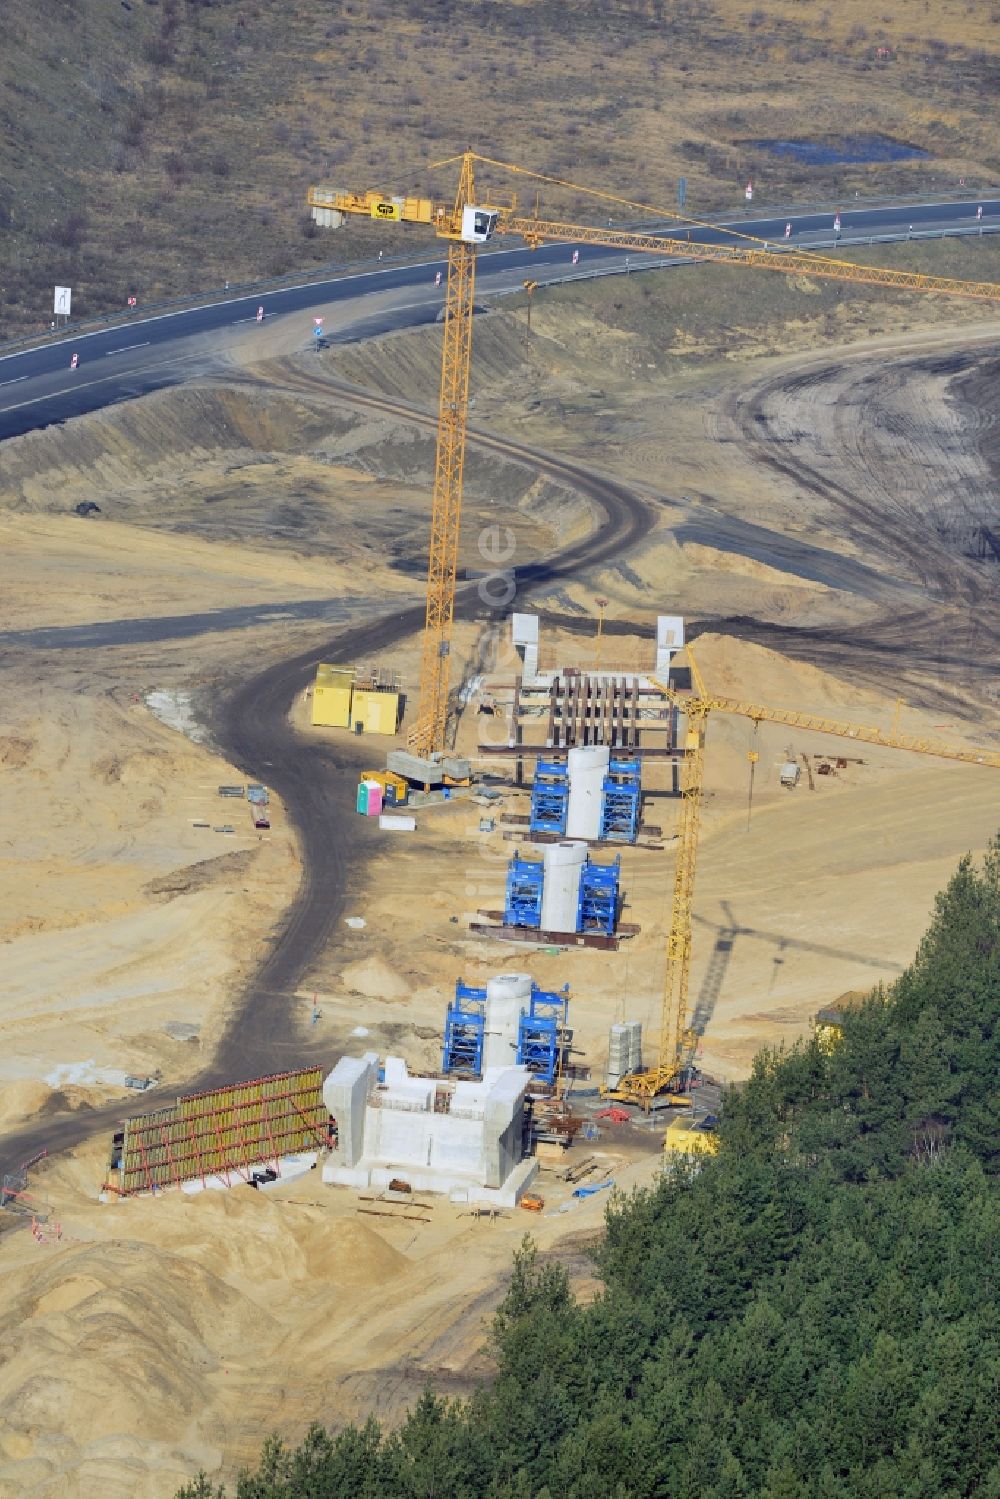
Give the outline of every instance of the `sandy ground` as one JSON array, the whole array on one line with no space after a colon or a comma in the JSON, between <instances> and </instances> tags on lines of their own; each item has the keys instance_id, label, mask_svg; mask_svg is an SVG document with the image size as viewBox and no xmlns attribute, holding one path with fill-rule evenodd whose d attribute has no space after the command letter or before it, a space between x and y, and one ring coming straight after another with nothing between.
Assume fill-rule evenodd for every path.
<instances>
[{"instance_id":1,"label":"sandy ground","mask_svg":"<svg viewBox=\"0 0 1000 1499\"><path fill-rule=\"evenodd\" d=\"M768 703L967 742L1000 743L995 686L996 566L969 553L995 487L980 439L989 414L974 381L987 353L954 364L945 332L750 364L699 363L663 376L637 340L597 338L582 312L551 327L536 307L530 367L517 315L486 318L477 330L476 422L630 479L657 510L655 532L620 565L549 588L541 601L552 614L592 620L595 594L611 598L604 663L650 663L654 614L679 611L703 626L698 659L712 689ZM589 1285L579 1238L600 1228L600 1202L559 1213L564 1188L546 1187L552 1216L477 1225L438 1202L425 1226L359 1215L357 1202L308 1178L293 1188L98 1206L107 1141L100 1138L32 1175L63 1236L49 1244L0 1222L0 1269L5 1286L0 1493L167 1496L198 1466L229 1474L273 1428L294 1439L313 1415L338 1424L373 1409L392 1420L428 1379L457 1392L483 1370L483 1329L525 1223ZM96 650L8 639L0 768L3 985L0 995L0 1116L6 1128L41 1111L123 1097L123 1073L159 1070L179 1085L195 1072L299 882L296 846L279 805L269 838L252 833L243 803L221 802L217 785L244 779L210 749L155 717L147 698L157 691L205 716L221 684L318 641L319 625L292 617ZM233 364L232 378L161 394L6 446L0 454L0 534L12 558L0 633L328 599L347 619L416 593L432 439L398 417L346 409L322 381L350 379L426 405L437 378L432 330L302 359L300 332L275 324ZM778 765L845 744L717 714L711 719L691 994L703 1031L702 1064L725 1078L744 1077L755 1049L800 1036L821 1003L893 976L910 958L939 890L966 849L981 850L997 824L998 788L991 771L847 745L864 761L782 792ZM675 803L652 771L646 819L663 827L664 851L624 850L622 883L640 934L614 954L530 952L472 937L467 923L477 908L500 906L509 844L479 829L480 808L461 801L418 813L418 833L381 840L362 827L350 906L367 925L341 931L300 991L303 1025L316 995L322 1014L311 1040L363 1028L357 1044L402 1052L413 1065L436 1066L446 1000L456 980L522 967L547 986L571 983L578 1061L600 1075L612 1020L641 1017L652 1045L658 1027ZM525 562L588 525L589 506L518 465L472 456L465 563L474 567L477 526L509 520ZM822 550L826 580L739 550L736 523ZM470 675L495 660L481 625L457 628L454 657ZM592 641L548 627L546 648L589 664ZM626 1185L654 1169L638 1147L616 1178ZM391 654L407 683L416 679L417 641ZM749 831L747 749L760 750ZM102 505L91 521L69 513L84 498ZM467 714L459 743L472 748L479 724ZM312 731L304 698L294 710L304 735ZM526 810L524 794L507 792L505 809ZM279 1063L295 1065L296 1033Z\"/></svg>"},{"instance_id":2,"label":"sandy ground","mask_svg":"<svg viewBox=\"0 0 1000 1499\"><path fill-rule=\"evenodd\" d=\"M254 1459L263 1436L274 1428L298 1438L314 1415L340 1423L374 1413L393 1421L429 1382L457 1389L488 1369L480 1350L526 1225L544 1252L556 1246L584 1295L594 1285L583 1247L602 1225L603 1198L574 1202L569 1186L543 1174L544 1216L512 1212L494 1222L477 1221L441 1199L419 1199L413 1210L430 1222L363 1214L358 1208L397 1213L320 1184L316 1172L259 1194L247 1188L102 1205L93 1202L92 1182L102 1166L100 1144L34 1174L33 1189L52 1214L44 1231L59 1241L39 1242L25 1226L0 1235L6 1297L1 1322L7 1355L0 1373L4 1426L0 1439L0 1495L165 1499L201 1465L214 1473ZM642 1143L601 1140L596 1149L622 1189L649 1179L658 1159Z\"/></svg>"}]
</instances>

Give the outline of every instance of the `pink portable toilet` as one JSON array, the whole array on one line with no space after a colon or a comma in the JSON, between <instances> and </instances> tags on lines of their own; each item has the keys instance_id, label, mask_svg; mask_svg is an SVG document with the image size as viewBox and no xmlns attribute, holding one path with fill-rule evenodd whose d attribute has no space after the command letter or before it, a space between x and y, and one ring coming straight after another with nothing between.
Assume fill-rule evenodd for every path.
<instances>
[{"instance_id":1,"label":"pink portable toilet","mask_svg":"<svg viewBox=\"0 0 1000 1499\"><path fill-rule=\"evenodd\" d=\"M383 799L383 789L379 782L370 782L369 786L367 816L378 816L382 813Z\"/></svg>"}]
</instances>

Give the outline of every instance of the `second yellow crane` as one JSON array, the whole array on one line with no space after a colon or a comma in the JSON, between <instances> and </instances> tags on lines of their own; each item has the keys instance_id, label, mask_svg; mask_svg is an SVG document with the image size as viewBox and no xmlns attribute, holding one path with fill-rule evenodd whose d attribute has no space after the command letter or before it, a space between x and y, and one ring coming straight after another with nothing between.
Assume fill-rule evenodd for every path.
<instances>
[{"instance_id":1,"label":"second yellow crane","mask_svg":"<svg viewBox=\"0 0 1000 1499\"><path fill-rule=\"evenodd\" d=\"M709 694L690 646L685 647L694 692L685 694L665 684L657 684L685 717L684 756L681 767L681 808L678 826L676 862L668 938L657 1064L649 1070L627 1076L608 1095L614 1099L648 1109L655 1098L681 1086L693 1060L698 1038L690 1029L688 1000L692 941L692 913L705 768L706 729L712 711L748 718L755 726L763 722L780 724L867 744L893 748L1000 770L1000 752L962 747L919 736L885 732L876 727L844 722L817 715Z\"/></svg>"}]
</instances>

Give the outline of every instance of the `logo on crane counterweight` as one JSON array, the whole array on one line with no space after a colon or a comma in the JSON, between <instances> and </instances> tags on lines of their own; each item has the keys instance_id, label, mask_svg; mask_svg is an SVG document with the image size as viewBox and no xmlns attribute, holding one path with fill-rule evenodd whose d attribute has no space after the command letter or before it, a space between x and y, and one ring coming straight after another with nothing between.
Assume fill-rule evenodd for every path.
<instances>
[{"instance_id":1,"label":"logo on crane counterweight","mask_svg":"<svg viewBox=\"0 0 1000 1499\"><path fill-rule=\"evenodd\" d=\"M401 220L401 210L399 205L390 201L382 200L371 204L371 218L379 220Z\"/></svg>"}]
</instances>

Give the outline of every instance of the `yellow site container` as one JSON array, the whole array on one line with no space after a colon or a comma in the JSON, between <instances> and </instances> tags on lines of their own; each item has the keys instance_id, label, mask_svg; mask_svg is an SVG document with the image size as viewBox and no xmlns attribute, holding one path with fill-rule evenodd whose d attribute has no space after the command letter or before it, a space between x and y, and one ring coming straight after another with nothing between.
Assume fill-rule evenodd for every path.
<instances>
[{"instance_id":1,"label":"yellow site container","mask_svg":"<svg viewBox=\"0 0 1000 1499\"><path fill-rule=\"evenodd\" d=\"M351 727L361 724L365 733L392 735L396 733L399 714L399 693L392 691L385 691L363 688L355 688L351 708Z\"/></svg>"},{"instance_id":2,"label":"yellow site container","mask_svg":"<svg viewBox=\"0 0 1000 1499\"><path fill-rule=\"evenodd\" d=\"M715 1155L719 1148L718 1137L714 1132L698 1128L694 1121L688 1118L679 1118L671 1122L667 1129L664 1141L664 1151L688 1155Z\"/></svg>"},{"instance_id":3,"label":"yellow site container","mask_svg":"<svg viewBox=\"0 0 1000 1499\"><path fill-rule=\"evenodd\" d=\"M349 728L351 721L351 707L354 672L352 668L321 664L317 670L313 693L312 708L312 724L316 726Z\"/></svg>"},{"instance_id":4,"label":"yellow site container","mask_svg":"<svg viewBox=\"0 0 1000 1499\"><path fill-rule=\"evenodd\" d=\"M406 804L408 798L409 788L407 781L396 773L387 770L383 771L362 771L361 780L374 780L383 788L384 806L402 806Z\"/></svg>"}]
</instances>

